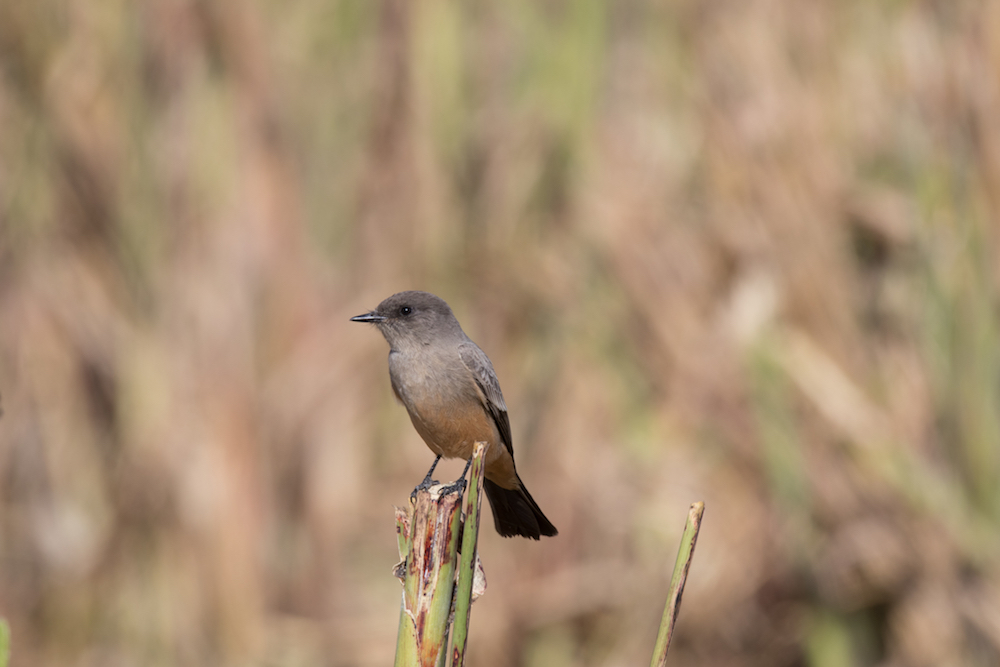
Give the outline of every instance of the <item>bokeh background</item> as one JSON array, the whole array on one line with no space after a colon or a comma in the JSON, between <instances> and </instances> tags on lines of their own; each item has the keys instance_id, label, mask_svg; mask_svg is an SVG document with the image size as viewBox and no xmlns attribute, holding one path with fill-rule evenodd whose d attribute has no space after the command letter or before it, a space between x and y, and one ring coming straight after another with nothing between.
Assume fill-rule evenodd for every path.
<instances>
[{"instance_id":1,"label":"bokeh background","mask_svg":"<svg viewBox=\"0 0 1000 667\"><path fill-rule=\"evenodd\" d=\"M388 387L385 343L374 329L347 322L396 290L422 288L443 296L495 364L510 410L520 473L561 534L538 543L483 534L481 546L490 587L472 613L471 663L483 667L646 664L688 504L703 499L708 507L671 656L673 666L1000 665L1000 2L964 0L471 0L100 0L3 0L0 9L0 614L12 623L15 666L386 666L392 659L400 598L392 505L402 505L432 459Z\"/></svg>"}]
</instances>

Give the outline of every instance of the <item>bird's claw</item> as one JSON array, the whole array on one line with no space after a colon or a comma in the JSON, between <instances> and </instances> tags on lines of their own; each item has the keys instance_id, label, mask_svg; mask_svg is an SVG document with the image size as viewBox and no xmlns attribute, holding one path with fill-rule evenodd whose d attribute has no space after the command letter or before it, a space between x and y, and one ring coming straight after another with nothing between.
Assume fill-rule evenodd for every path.
<instances>
[{"instance_id":1,"label":"bird's claw","mask_svg":"<svg viewBox=\"0 0 1000 667\"><path fill-rule=\"evenodd\" d=\"M460 495L464 493L467 485L467 481L463 476L451 484L444 486L440 489L440 495L442 496L457 492Z\"/></svg>"},{"instance_id":2,"label":"bird's claw","mask_svg":"<svg viewBox=\"0 0 1000 667\"><path fill-rule=\"evenodd\" d=\"M423 481L414 488L410 496L411 500L415 500L417 494L421 491L425 491L439 483L439 481L432 479L429 475L423 479Z\"/></svg>"}]
</instances>

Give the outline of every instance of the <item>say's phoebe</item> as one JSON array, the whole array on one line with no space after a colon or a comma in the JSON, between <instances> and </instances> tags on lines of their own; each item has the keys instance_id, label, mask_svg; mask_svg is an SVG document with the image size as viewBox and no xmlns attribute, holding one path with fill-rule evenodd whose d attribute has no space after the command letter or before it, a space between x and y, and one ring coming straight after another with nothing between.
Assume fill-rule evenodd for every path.
<instances>
[{"instance_id":1,"label":"say's phoebe","mask_svg":"<svg viewBox=\"0 0 1000 667\"><path fill-rule=\"evenodd\" d=\"M492 365L486 354L465 334L447 303L433 294L419 291L405 291L386 298L374 311L351 318L352 321L373 323L391 346L388 359L392 387L396 396L405 406L416 430L438 459L442 457L470 459L477 441L487 442L485 491L489 499L498 533L505 537L519 535L538 540L541 535L553 536L558 533L529 494L516 472L507 409Z\"/></svg>"}]
</instances>

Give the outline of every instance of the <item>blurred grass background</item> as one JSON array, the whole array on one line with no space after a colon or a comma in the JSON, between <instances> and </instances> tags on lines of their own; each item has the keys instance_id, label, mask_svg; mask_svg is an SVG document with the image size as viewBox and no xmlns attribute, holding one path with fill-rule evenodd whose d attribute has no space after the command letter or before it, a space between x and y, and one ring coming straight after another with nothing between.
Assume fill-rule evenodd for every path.
<instances>
[{"instance_id":1,"label":"blurred grass background","mask_svg":"<svg viewBox=\"0 0 1000 667\"><path fill-rule=\"evenodd\" d=\"M646 664L688 503L705 499L707 513L671 654L672 665L948 666L1000 664L1000 3L969 0L553 0L498 3L433 0L141 0L0 2L0 614L12 624L14 666L385 665L392 661L399 601L392 516L432 460L388 388L384 343L376 332L346 321L397 290L420 288L444 296L497 367L511 413L519 470L561 535L539 543L503 540L487 529L480 541L490 587L473 612L470 660L481 667Z\"/></svg>"}]
</instances>

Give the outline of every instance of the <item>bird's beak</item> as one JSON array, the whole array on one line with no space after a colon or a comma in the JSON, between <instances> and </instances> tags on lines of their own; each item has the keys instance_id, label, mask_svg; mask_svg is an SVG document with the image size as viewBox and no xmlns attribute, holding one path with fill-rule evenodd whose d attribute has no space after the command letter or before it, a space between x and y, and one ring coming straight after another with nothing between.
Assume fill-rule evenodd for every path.
<instances>
[{"instance_id":1,"label":"bird's beak","mask_svg":"<svg viewBox=\"0 0 1000 667\"><path fill-rule=\"evenodd\" d=\"M385 316L379 315L373 311L368 313L360 315L350 318L350 321L357 322L364 322L376 324L380 323L386 320Z\"/></svg>"}]
</instances>

